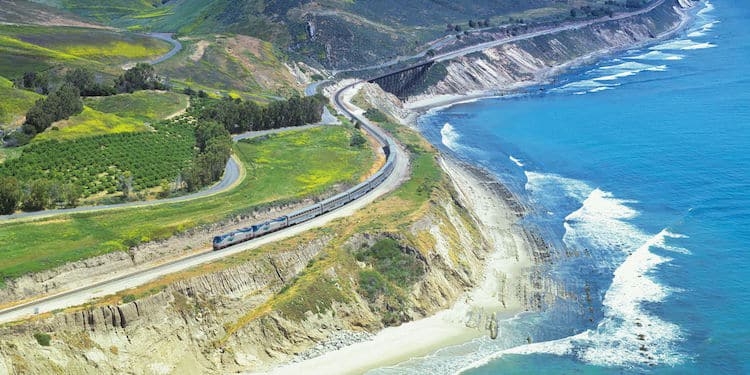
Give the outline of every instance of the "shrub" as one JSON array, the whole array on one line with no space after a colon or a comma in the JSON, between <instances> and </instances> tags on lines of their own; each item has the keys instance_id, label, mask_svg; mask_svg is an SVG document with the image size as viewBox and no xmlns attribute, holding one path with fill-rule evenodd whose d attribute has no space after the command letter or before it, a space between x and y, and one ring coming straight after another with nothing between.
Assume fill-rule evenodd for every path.
<instances>
[{"instance_id":1,"label":"shrub","mask_svg":"<svg viewBox=\"0 0 750 375\"><path fill-rule=\"evenodd\" d=\"M122 303L129 303L134 301L137 299L135 295L129 294L126 295L122 297Z\"/></svg>"},{"instance_id":2,"label":"shrub","mask_svg":"<svg viewBox=\"0 0 750 375\"><path fill-rule=\"evenodd\" d=\"M51 336L45 333L38 332L34 334L34 337L39 344L39 345L44 346L50 346Z\"/></svg>"},{"instance_id":3,"label":"shrub","mask_svg":"<svg viewBox=\"0 0 750 375\"><path fill-rule=\"evenodd\" d=\"M15 177L0 177L0 214L12 214L15 210L21 197L21 192L20 185Z\"/></svg>"},{"instance_id":4,"label":"shrub","mask_svg":"<svg viewBox=\"0 0 750 375\"><path fill-rule=\"evenodd\" d=\"M353 147L362 147L367 142L366 138L362 135L360 131L354 131L352 135L350 141L350 146Z\"/></svg>"},{"instance_id":5,"label":"shrub","mask_svg":"<svg viewBox=\"0 0 750 375\"><path fill-rule=\"evenodd\" d=\"M388 280L403 288L409 287L421 278L424 273L424 269L422 263L413 255L403 251L396 240L389 238L385 238L378 241L371 247L356 254L357 260L370 264Z\"/></svg>"}]
</instances>

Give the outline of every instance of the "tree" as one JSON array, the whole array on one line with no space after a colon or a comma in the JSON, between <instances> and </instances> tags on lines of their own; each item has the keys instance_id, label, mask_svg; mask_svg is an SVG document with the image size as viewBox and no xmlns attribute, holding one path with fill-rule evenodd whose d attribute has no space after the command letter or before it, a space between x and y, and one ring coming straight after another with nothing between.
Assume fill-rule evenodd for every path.
<instances>
[{"instance_id":1,"label":"tree","mask_svg":"<svg viewBox=\"0 0 750 375\"><path fill-rule=\"evenodd\" d=\"M461 32L462 30L461 26L459 25L455 25L454 30L456 32Z\"/></svg>"},{"instance_id":2,"label":"tree","mask_svg":"<svg viewBox=\"0 0 750 375\"><path fill-rule=\"evenodd\" d=\"M82 195L82 191L80 187L72 183L66 183L59 186L59 199L62 204L67 207L76 207Z\"/></svg>"},{"instance_id":3,"label":"tree","mask_svg":"<svg viewBox=\"0 0 750 375\"><path fill-rule=\"evenodd\" d=\"M21 197L21 188L16 178L12 177L0 177L0 214L6 215L14 213Z\"/></svg>"},{"instance_id":4,"label":"tree","mask_svg":"<svg viewBox=\"0 0 750 375\"><path fill-rule=\"evenodd\" d=\"M118 186L119 190L122 194L123 198L128 198L133 190L133 176L130 171L126 171L119 176L118 177Z\"/></svg>"},{"instance_id":5,"label":"tree","mask_svg":"<svg viewBox=\"0 0 750 375\"><path fill-rule=\"evenodd\" d=\"M196 140L196 144L200 153L206 151L208 145L212 139L223 138L226 140L230 140L230 133L220 124L213 121L205 121L207 122L202 122L197 125L195 130Z\"/></svg>"},{"instance_id":6,"label":"tree","mask_svg":"<svg viewBox=\"0 0 750 375\"><path fill-rule=\"evenodd\" d=\"M574 8L573 7L570 11L570 14L571 18L576 18L577 16L577 10Z\"/></svg>"},{"instance_id":7,"label":"tree","mask_svg":"<svg viewBox=\"0 0 750 375\"><path fill-rule=\"evenodd\" d=\"M22 207L24 211L38 211L51 206L50 188L50 184L48 180L38 179L32 181L28 184L23 198Z\"/></svg>"},{"instance_id":8,"label":"tree","mask_svg":"<svg viewBox=\"0 0 750 375\"><path fill-rule=\"evenodd\" d=\"M23 88L34 91L40 94L47 95L49 92L49 81L48 77L46 73L29 72L25 72L20 82L20 86Z\"/></svg>"},{"instance_id":9,"label":"tree","mask_svg":"<svg viewBox=\"0 0 750 375\"><path fill-rule=\"evenodd\" d=\"M183 91L183 93L191 97L196 95L196 93L192 88L188 86Z\"/></svg>"},{"instance_id":10,"label":"tree","mask_svg":"<svg viewBox=\"0 0 750 375\"><path fill-rule=\"evenodd\" d=\"M27 113L24 128L25 133L33 135L42 132L50 126L53 122L68 118L72 115L79 113L83 110L83 104L78 89L70 83L65 83L56 91L51 94L45 99L41 99L37 100Z\"/></svg>"},{"instance_id":11,"label":"tree","mask_svg":"<svg viewBox=\"0 0 750 375\"><path fill-rule=\"evenodd\" d=\"M65 75L64 80L72 85L78 89L80 93L84 93L96 84L93 72L86 68L80 67L81 68L76 68L70 71Z\"/></svg>"},{"instance_id":12,"label":"tree","mask_svg":"<svg viewBox=\"0 0 750 375\"><path fill-rule=\"evenodd\" d=\"M162 82L162 78L157 75L153 66L146 63L138 63L135 67L131 68L121 75L115 80L115 86L118 92L125 93L131 93L140 90L144 90L165 89L166 87Z\"/></svg>"},{"instance_id":13,"label":"tree","mask_svg":"<svg viewBox=\"0 0 750 375\"><path fill-rule=\"evenodd\" d=\"M475 21L470 19L468 23L470 28L475 28L477 25Z\"/></svg>"}]
</instances>

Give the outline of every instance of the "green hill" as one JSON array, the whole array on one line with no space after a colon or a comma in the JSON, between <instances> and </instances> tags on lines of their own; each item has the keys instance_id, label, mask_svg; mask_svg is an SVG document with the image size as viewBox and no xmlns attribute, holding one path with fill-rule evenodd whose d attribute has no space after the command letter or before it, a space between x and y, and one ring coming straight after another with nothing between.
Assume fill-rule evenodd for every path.
<instances>
[{"instance_id":1,"label":"green hill","mask_svg":"<svg viewBox=\"0 0 750 375\"><path fill-rule=\"evenodd\" d=\"M0 76L0 130L11 128L21 125L22 120L28 110L34 103L38 99L42 96L32 92L14 88L12 82Z\"/></svg>"},{"instance_id":2,"label":"green hill","mask_svg":"<svg viewBox=\"0 0 750 375\"><path fill-rule=\"evenodd\" d=\"M121 71L120 65L129 62L148 60L162 55L170 50L171 46L168 42L131 33L117 32L105 30L70 27L59 27L22 25L0 25L0 75L11 78L16 78L29 71L42 71L57 67L84 66L104 73L117 74Z\"/></svg>"},{"instance_id":3,"label":"green hill","mask_svg":"<svg viewBox=\"0 0 750 375\"><path fill-rule=\"evenodd\" d=\"M137 119L145 121L151 121L160 120L187 108L188 104L188 97L182 94L170 92L146 91L139 91L131 94L122 94L104 97L91 97L85 99L85 104L89 107L98 111L124 117Z\"/></svg>"}]
</instances>

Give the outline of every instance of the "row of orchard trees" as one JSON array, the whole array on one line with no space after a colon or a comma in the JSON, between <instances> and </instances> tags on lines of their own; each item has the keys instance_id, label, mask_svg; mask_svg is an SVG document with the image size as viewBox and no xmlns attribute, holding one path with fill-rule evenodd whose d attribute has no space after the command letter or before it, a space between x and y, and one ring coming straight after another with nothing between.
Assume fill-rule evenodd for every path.
<instances>
[{"instance_id":1,"label":"row of orchard trees","mask_svg":"<svg viewBox=\"0 0 750 375\"><path fill-rule=\"evenodd\" d=\"M223 125L226 130L233 134L249 131L273 129L299 126L321 121L323 108L328 99L319 94L314 96L304 97L294 96L286 100L274 101L265 106L261 106L253 102L239 99L225 98L220 100L204 99L194 100L192 114L202 121L215 121Z\"/></svg>"}]
</instances>

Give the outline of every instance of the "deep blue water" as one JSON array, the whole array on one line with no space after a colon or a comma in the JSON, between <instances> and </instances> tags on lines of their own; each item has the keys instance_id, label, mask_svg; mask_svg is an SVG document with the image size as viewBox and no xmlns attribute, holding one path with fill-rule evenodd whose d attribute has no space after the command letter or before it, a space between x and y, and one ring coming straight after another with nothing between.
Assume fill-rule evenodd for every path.
<instances>
[{"instance_id":1,"label":"deep blue water","mask_svg":"<svg viewBox=\"0 0 750 375\"><path fill-rule=\"evenodd\" d=\"M697 14L693 27L671 40L614 56L561 77L554 85L513 98L490 99L454 106L422 118L420 128L432 143L466 160L488 168L534 208L526 224L539 230L558 249L554 260L545 271L572 295L540 313L530 313L502 323L500 340L483 339L462 346L445 349L401 369L468 369L471 374L519 373L627 373L636 372L690 374L750 373L750 250L750 32L750 3L738 0L716 0Z\"/></svg>"}]
</instances>

